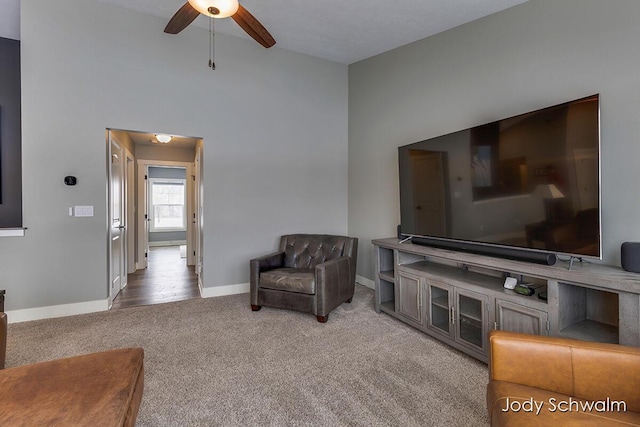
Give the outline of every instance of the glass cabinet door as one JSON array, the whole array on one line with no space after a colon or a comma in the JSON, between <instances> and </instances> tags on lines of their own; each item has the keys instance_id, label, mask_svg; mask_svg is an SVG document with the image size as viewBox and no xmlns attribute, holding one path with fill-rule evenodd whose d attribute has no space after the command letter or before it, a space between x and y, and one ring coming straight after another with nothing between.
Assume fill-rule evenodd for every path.
<instances>
[{"instance_id":1,"label":"glass cabinet door","mask_svg":"<svg viewBox=\"0 0 640 427\"><path fill-rule=\"evenodd\" d=\"M456 338L458 342L469 346L484 353L485 349L486 336L488 332L488 324L486 304L488 300L486 296L463 290L456 290L456 314L455 318L456 326Z\"/></svg>"},{"instance_id":2,"label":"glass cabinet door","mask_svg":"<svg viewBox=\"0 0 640 427\"><path fill-rule=\"evenodd\" d=\"M451 314L451 303L452 287L444 284L430 281L428 281L428 306L429 310L428 323L428 327L431 329L447 335L452 335Z\"/></svg>"}]
</instances>

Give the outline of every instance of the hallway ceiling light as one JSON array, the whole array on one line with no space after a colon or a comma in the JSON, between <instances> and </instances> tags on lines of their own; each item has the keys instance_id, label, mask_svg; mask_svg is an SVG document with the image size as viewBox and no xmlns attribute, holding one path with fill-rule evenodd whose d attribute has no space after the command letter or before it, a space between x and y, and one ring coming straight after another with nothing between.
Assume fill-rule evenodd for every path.
<instances>
[{"instance_id":1,"label":"hallway ceiling light","mask_svg":"<svg viewBox=\"0 0 640 427\"><path fill-rule=\"evenodd\" d=\"M162 134L156 134L156 140L161 143L165 144L170 142L172 138L170 135Z\"/></svg>"}]
</instances>

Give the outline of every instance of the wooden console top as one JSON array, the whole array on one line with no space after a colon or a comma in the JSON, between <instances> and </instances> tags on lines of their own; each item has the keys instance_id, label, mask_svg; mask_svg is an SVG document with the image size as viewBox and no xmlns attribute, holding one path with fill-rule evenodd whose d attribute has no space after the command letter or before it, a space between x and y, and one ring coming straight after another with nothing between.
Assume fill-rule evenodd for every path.
<instances>
[{"instance_id":1,"label":"wooden console top","mask_svg":"<svg viewBox=\"0 0 640 427\"><path fill-rule=\"evenodd\" d=\"M385 238L371 241L374 245L433 258L454 261L471 266L482 267L500 271L519 274L567 283L590 287L596 289L631 293L640 295L640 274L628 272L619 267L592 263L587 261L583 262L575 261L569 271L569 261L558 261L554 266L550 266L481 255L419 245L407 242L401 244L398 238Z\"/></svg>"}]
</instances>

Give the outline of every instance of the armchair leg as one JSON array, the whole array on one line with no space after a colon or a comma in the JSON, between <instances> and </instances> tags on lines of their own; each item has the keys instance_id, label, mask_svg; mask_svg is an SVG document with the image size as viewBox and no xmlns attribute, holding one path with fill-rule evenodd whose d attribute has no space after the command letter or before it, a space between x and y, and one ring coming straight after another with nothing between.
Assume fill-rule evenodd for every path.
<instances>
[{"instance_id":1,"label":"armchair leg","mask_svg":"<svg viewBox=\"0 0 640 427\"><path fill-rule=\"evenodd\" d=\"M259 311L262 307L263 306L257 305L253 305L252 303L251 307L252 311Z\"/></svg>"},{"instance_id":2,"label":"armchair leg","mask_svg":"<svg viewBox=\"0 0 640 427\"><path fill-rule=\"evenodd\" d=\"M326 323L328 319L328 314L325 316L317 316L317 321L321 323Z\"/></svg>"}]
</instances>

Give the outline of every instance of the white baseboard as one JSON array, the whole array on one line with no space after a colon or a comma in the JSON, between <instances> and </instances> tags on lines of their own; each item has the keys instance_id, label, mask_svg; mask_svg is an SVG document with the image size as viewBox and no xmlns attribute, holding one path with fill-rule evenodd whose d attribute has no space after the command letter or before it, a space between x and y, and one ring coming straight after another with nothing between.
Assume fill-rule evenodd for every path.
<instances>
[{"instance_id":1,"label":"white baseboard","mask_svg":"<svg viewBox=\"0 0 640 427\"><path fill-rule=\"evenodd\" d=\"M356 282L361 284L371 289L375 289L375 282L362 276L358 275L356 275Z\"/></svg>"},{"instance_id":2,"label":"white baseboard","mask_svg":"<svg viewBox=\"0 0 640 427\"><path fill-rule=\"evenodd\" d=\"M198 274L197 276L198 278L197 282L198 284L200 296L201 298L205 297L203 295L203 291L204 287L202 281L202 274Z\"/></svg>"},{"instance_id":3,"label":"white baseboard","mask_svg":"<svg viewBox=\"0 0 640 427\"><path fill-rule=\"evenodd\" d=\"M250 284L248 283L239 284L222 286L208 287L204 288L201 283L199 283L201 295L202 298L208 298L229 295L248 293L250 289Z\"/></svg>"},{"instance_id":4,"label":"white baseboard","mask_svg":"<svg viewBox=\"0 0 640 427\"><path fill-rule=\"evenodd\" d=\"M7 319L9 323L13 323L76 315L104 311L109 310L109 303L108 299L59 305L7 311ZM230 285L210 287L205 288L199 278L198 284L202 298L208 298L229 295L248 293L250 289L250 284L246 283ZM357 282L372 289L375 287L375 282L360 276L356 276Z\"/></svg>"},{"instance_id":5,"label":"white baseboard","mask_svg":"<svg viewBox=\"0 0 640 427\"><path fill-rule=\"evenodd\" d=\"M248 283L212 287L204 288L202 283L199 279L198 283L200 290L201 297L206 298L247 293L250 291L250 284ZM369 288L374 289L375 287L375 282L360 276L356 276L356 282L361 284Z\"/></svg>"},{"instance_id":6,"label":"white baseboard","mask_svg":"<svg viewBox=\"0 0 640 427\"><path fill-rule=\"evenodd\" d=\"M108 299L76 303L66 304L33 308L7 311L7 319L9 323L14 323L60 317L97 312L109 310L109 303Z\"/></svg>"},{"instance_id":7,"label":"white baseboard","mask_svg":"<svg viewBox=\"0 0 640 427\"><path fill-rule=\"evenodd\" d=\"M6 311L8 323L13 323L76 315L110 310L109 309L109 302L107 298L104 300L100 300L51 306ZM201 298L208 298L229 295L248 293L250 288L250 283L248 283L204 288L199 276L198 282Z\"/></svg>"}]
</instances>

